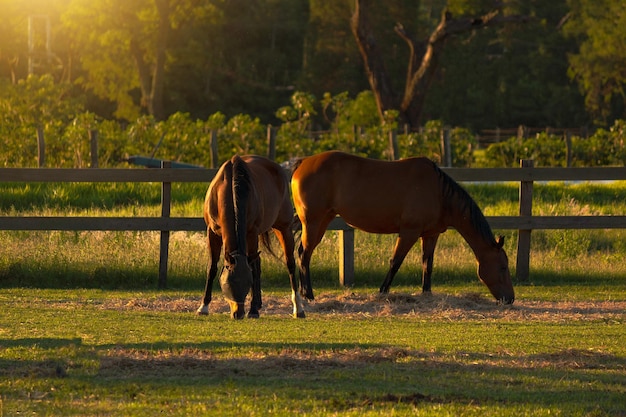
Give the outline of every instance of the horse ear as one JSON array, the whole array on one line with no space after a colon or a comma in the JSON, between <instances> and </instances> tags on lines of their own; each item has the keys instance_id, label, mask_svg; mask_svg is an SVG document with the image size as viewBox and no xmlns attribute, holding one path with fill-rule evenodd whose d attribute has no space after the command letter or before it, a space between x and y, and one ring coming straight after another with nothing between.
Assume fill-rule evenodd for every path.
<instances>
[{"instance_id":1,"label":"horse ear","mask_svg":"<svg viewBox=\"0 0 626 417\"><path fill-rule=\"evenodd\" d=\"M496 243L498 248L502 248L504 245L504 236L499 236Z\"/></svg>"}]
</instances>

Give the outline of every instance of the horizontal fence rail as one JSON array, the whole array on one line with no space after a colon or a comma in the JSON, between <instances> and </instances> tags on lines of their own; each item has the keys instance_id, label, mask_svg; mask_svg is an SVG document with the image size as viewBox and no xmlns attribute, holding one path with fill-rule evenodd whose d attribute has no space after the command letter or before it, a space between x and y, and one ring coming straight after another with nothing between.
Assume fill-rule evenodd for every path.
<instances>
[{"instance_id":1,"label":"horizontal fence rail","mask_svg":"<svg viewBox=\"0 0 626 417\"><path fill-rule=\"evenodd\" d=\"M169 168L167 161L162 169L112 169L90 168L85 169L43 168L0 168L0 182L141 182L160 183L162 187L162 214L158 217L104 217L56 216L0 216L0 230L113 231L158 231L162 232L159 276L159 286L164 287L166 283L168 242L170 231L204 231L206 226L200 212L198 217L170 217L171 182L204 182L208 184L216 173L216 169ZM521 245L522 235L536 229L605 229L626 228L626 215L608 216L532 216L532 183L538 181L601 181L626 180L626 167L562 168L535 168L531 165L518 168L441 168L458 182L520 182L520 216L486 216L493 229L517 230L521 233L518 242L517 279L523 280L528 278L529 240ZM343 285L353 284L354 268L354 230L340 218L335 218L327 229L340 231L340 280Z\"/></svg>"}]
</instances>

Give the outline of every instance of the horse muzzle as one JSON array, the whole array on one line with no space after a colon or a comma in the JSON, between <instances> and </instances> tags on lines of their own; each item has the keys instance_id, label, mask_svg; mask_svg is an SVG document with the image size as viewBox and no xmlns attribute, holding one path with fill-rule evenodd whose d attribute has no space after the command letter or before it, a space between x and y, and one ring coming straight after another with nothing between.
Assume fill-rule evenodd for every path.
<instances>
[{"instance_id":1,"label":"horse muzzle","mask_svg":"<svg viewBox=\"0 0 626 417\"><path fill-rule=\"evenodd\" d=\"M225 266L220 277L220 284L223 295L229 304L231 312L231 317L239 319L245 317L244 308L244 304L252 285L252 273L245 257L240 258L237 256L234 263Z\"/></svg>"},{"instance_id":2,"label":"horse muzzle","mask_svg":"<svg viewBox=\"0 0 626 417\"><path fill-rule=\"evenodd\" d=\"M510 298L504 297L498 300L499 305L500 304L506 305L510 305L514 303L515 298L513 297L508 297Z\"/></svg>"},{"instance_id":3,"label":"horse muzzle","mask_svg":"<svg viewBox=\"0 0 626 417\"><path fill-rule=\"evenodd\" d=\"M513 303L515 299L515 295L513 289L509 289L500 292L499 296L496 296L496 297L498 304L509 305L513 304Z\"/></svg>"}]
</instances>

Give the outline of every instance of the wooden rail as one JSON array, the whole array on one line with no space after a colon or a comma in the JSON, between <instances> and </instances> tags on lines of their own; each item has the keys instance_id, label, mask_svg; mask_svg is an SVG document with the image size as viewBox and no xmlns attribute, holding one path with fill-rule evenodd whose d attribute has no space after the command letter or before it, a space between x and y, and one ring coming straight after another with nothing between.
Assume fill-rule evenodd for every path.
<instances>
[{"instance_id":1,"label":"wooden rail","mask_svg":"<svg viewBox=\"0 0 626 417\"><path fill-rule=\"evenodd\" d=\"M78 217L44 216L28 217L0 216L0 230L53 230L74 231L78 230L139 231L161 231L161 251L159 273L159 287L166 287L167 257L170 231L204 231L206 227L201 217L170 217L171 182L203 182L208 184L216 173L217 169L205 169L167 168L167 162L163 169L96 169L0 168L0 182L147 182L160 183L162 188L161 217ZM534 181L595 181L626 180L626 167L571 168L535 168L523 160L521 168L442 168L458 182L520 182L520 216L488 216L487 220L494 229L518 230L517 280L528 279L528 268L530 253L530 231L538 229L607 229L626 228L626 215L614 216L532 216L532 186ZM328 230L338 230L340 234L340 280L343 285L352 285L354 273L354 230L338 217L329 225Z\"/></svg>"}]
</instances>

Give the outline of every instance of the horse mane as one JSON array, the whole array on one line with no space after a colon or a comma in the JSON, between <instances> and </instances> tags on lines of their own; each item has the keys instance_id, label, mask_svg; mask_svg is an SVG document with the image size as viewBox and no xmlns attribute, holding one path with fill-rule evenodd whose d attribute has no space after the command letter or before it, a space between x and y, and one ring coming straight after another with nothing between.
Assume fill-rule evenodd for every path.
<instances>
[{"instance_id":1,"label":"horse mane","mask_svg":"<svg viewBox=\"0 0 626 417\"><path fill-rule=\"evenodd\" d=\"M290 170L292 174L296 171L306 157L301 157L296 159L292 162L291 163Z\"/></svg>"},{"instance_id":2,"label":"horse mane","mask_svg":"<svg viewBox=\"0 0 626 417\"><path fill-rule=\"evenodd\" d=\"M486 241L496 244L495 237L491 228L484 215L474 200L465 189L441 169L438 165L433 162L433 166L438 175L442 191L444 204L447 210L453 209L453 207L458 208L461 213L469 212L469 218L472 225ZM453 204L461 204L458 206L453 206Z\"/></svg>"},{"instance_id":3,"label":"horse mane","mask_svg":"<svg viewBox=\"0 0 626 417\"><path fill-rule=\"evenodd\" d=\"M254 186L251 177L247 164L242 160L240 156L236 155L231 159L232 167L232 186L233 202L235 218L235 230L238 250L242 250L245 255L245 249L247 230L247 203L250 197L250 193ZM260 240L263 246L275 257L277 257L271 245L271 239L269 231L265 231L260 236Z\"/></svg>"}]
</instances>

